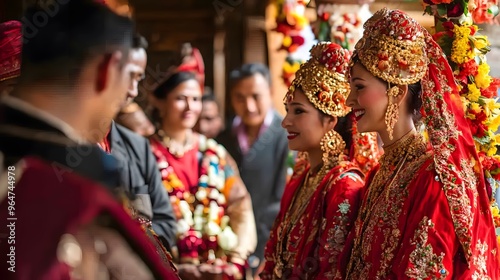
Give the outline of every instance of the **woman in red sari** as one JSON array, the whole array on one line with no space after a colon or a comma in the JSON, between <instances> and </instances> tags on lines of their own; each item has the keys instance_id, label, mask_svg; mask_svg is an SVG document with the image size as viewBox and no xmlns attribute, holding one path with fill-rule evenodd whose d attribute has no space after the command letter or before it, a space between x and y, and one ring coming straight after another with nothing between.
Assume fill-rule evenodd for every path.
<instances>
[{"instance_id":1,"label":"woman in red sari","mask_svg":"<svg viewBox=\"0 0 500 280\"><path fill-rule=\"evenodd\" d=\"M177 258L179 274L182 279L210 279L220 277L227 279L243 279L247 257L256 247L256 230L250 197L238 173L237 167L224 148L213 140L192 131L201 111L202 103L201 99L202 93L195 74L181 71L171 75L153 92L152 101L156 111L159 131L151 137L151 145L159 166L165 187L169 194L178 222Z\"/></svg>"},{"instance_id":2,"label":"woman in red sari","mask_svg":"<svg viewBox=\"0 0 500 280\"><path fill-rule=\"evenodd\" d=\"M483 173L466 119L452 71L441 49L428 32L413 19L401 11L382 9L365 23L364 37L357 44L351 62L350 76L351 92L347 101L357 117L358 130L362 132L377 131L384 144L384 154L380 161L380 165L367 179L367 188L352 234L348 239L344 256L339 267L346 269L344 279L499 279L498 250ZM413 118L421 113L427 138L417 131Z\"/></svg>"},{"instance_id":3,"label":"woman in red sari","mask_svg":"<svg viewBox=\"0 0 500 280\"><path fill-rule=\"evenodd\" d=\"M357 165L349 161L346 155L346 147L351 147L352 137L350 130L345 127L347 120L344 116L351 110L344 104L349 91L349 86L345 75L349 53L336 44L330 43L321 43L311 48L311 58L301 66L285 98L287 114L281 125L288 131L289 149L304 152L305 157L299 158L292 177L285 190L281 203L281 210L273 227L265 252L266 261L263 271L260 275L262 279L332 279L337 272L331 269L336 267L338 255L342 251L346 237L355 219L360 201L360 192L364 183L363 174Z\"/></svg>"}]
</instances>

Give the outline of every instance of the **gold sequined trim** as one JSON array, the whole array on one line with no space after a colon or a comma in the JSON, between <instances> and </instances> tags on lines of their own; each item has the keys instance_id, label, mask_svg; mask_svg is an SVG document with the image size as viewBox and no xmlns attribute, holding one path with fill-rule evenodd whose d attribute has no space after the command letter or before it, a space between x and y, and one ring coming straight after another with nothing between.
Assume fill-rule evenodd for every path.
<instances>
[{"instance_id":1,"label":"gold sequined trim","mask_svg":"<svg viewBox=\"0 0 500 280\"><path fill-rule=\"evenodd\" d=\"M450 272L444 268L443 261L445 255L442 251L440 255L435 254L432 245L428 243L429 233L434 227L434 223L428 217L424 217L415 231L414 236L410 243L410 244L416 248L411 252L409 257L410 267L407 268L405 274L412 279L446 279L449 273Z\"/></svg>"}]
</instances>

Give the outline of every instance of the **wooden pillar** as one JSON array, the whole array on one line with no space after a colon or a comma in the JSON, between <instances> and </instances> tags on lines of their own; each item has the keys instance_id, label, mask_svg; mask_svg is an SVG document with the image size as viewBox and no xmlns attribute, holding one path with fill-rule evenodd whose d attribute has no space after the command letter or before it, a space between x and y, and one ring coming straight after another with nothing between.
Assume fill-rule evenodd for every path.
<instances>
[{"instance_id":1,"label":"wooden pillar","mask_svg":"<svg viewBox=\"0 0 500 280\"><path fill-rule=\"evenodd\" d=\"M213 84L213 92L219 105L219 109L224 123L225 121L225 114L222 113L226 111L225 97L226 95L226 63L225 50L226 46L225 42L226 38L226 32L220 24L216 24L216 31L214 37L213 70L213 75L214 79Z\"/></svg>"},{"instance_id":2,"label":"wooden pillar","mask_svg":"<svg viewBox=\"0 0 500 280\"><path fill-rule=\"evenodd\" d=\"M244 50L245 32L244 12L242 7L235 9L229 13L225 19L224 26L226 36L225 37L225 56L226 60L225 63L226 69L225 73L226 77L229 77L229 73L242 65L244 56L243 51ZM234 115L234 111L231 106L229 92L230 90L229 79L226 79L226 88L224 100L224 104L226 104L224 113L226 119L231 119Z\"/></svg>"},{"instance_id":3,"label":"wooden pillar","mask_svg":"<svg viewBox=\"0 0 500 280\"><path fill-rule=\"evenodd\" d=\"M267 36L266 31L266 27L265 16L264 15L260 16L246 16L246 24L244 48L244 54L243 63L257 63L268 64Z\"/></svg>"},{"instance_id":4,"label":"wooden pillar","mask_svg":"<svg viewBox=\"0 0 500 280\"><path fill-rule=\"evenodd\" d=\"M267 6L266 11L267 46L269 61L268 61L272 83L272 94L274 107L280 114L285 115L285 109L283 105L283 98L287 90L287 88L282 78L283 64L286 58L287 54L285 51L279 51L283 38L282 34L271 30L276 27L276 21L275 17L276 9L275 5L271 3Z\"/></svg>"}]
</instances>

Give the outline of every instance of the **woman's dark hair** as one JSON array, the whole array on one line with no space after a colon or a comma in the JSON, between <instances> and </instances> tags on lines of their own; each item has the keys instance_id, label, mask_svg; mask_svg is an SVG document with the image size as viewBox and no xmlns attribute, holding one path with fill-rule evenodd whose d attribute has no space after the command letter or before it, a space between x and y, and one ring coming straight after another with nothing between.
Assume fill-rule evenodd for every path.
<instances>
[{"instance_id":1,"label":"woman's dark hair","mask_svg":"<svg viewBox=\"0 0 500 280\"><path fill-rule=\"evenodd\" d=\"M418 126L418 125L421 120L422 116L420 110L422 106L422 101L421 96L422 90L420 80L419 82L412 84L408 85L408 92L410 95L407 101L408 103L408 109L412 114L413 121L416 126Z\"/></svg>"},{"instance_id":2,"label":"woman's dark hair","mask_svg":"<svg viewBox=\"0 0 500 280\"><path fill-rule=\"evenodd\" d=\"M335 127L334 126L334 130L340 134L346 145L346 149L350 150L353 141L352 132L352 120L351 116L352 112L343 117L337 117L337 123Z\"/></svg>"},{"instance_id":3,"label":"woman's dark hair","mask_svg":"<svg viewBox=\"0 0 500 280\"><path fill-rule=\"evenodd\" d=\"M141 35L137 33L135 34L134 35L132 41L132 48L135 49L141 49L141 48L145 50L147 49L149 45L147 40Z\"/></svg>"},{"instance_id":4,"label":"woman's dark hair","mask_svg":"<svg viewBox=\"0 0 500 280\"><path fill-rule=\"evenodd\" d=\"M346 145L346 150L350 150L353 141L352 136L352 120L351 116L352 112L345 115L347 116L341 117L337 117L337 123L334 128L335 131L339 133ZM334 117L328 115L317 109L319 114L320 118L332 118Z\"/></svg>"},{"instance_id":5,"label":"woman's dark hair","mask_svg":"<svg viewBox=\"0 0 500 280\"><path fill-rule=\"evenodd\" d=\"M421 91L422 93L421 85L420 81L413 84L408 85L408 92L410 95L407 100L407 104L409 112L411 112L413 121L417 127L422 117L420 110L422 106ZM360 57L356 55L351 58L351 64L358 63L366 69L362 64L359 58ZM387 82L380 78L375 76L378 80L387 85ZM349 73L352 75L352 66Z\"/></svg>"},{"instance_id":6,"label":"woman's dark hair","mask_svg":"<svg viewBox=\"0 0 500 280\"><path fill-rule=\"evenodd\" d=\"M153 95L158 99L162 99L166 98L169 93L178 86L182 83L189 80L193 80L197 81L196 77L194 73L185 71L180 71L182 72L177 72L171 75L166 79L153 91Z\"/></svg>"}]
</instances>

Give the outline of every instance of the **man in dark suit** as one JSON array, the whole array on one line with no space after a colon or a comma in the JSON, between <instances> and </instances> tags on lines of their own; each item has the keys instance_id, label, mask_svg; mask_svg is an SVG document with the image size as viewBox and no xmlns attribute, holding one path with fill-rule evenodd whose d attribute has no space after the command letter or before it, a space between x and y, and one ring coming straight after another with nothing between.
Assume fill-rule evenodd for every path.
<instances>
[{"instance_id":1,"label":"man in dark suit","mask_svg":"<svg viewBox=\"0 0 500 280\"><path fill-rule=\"evenodd\" d=\"M117 158L120 164L122 185L127 192L135 196L133 206L146 218L152 222L153 229L160 238L165 246L169 249L175 246L176 234L176 221L169 198L166 191L163 186L156 160L151 151L149 141L145 138L112 121L109 133L99 142L99 146L109 153ZM131 79L127 93L126 104L129 104L138 94L138 84L144 78L147 60L146 50L147 46L146 39L139 35L135 35L133 41L133 47L129 54Z\"/></svg>"},{"instance_id":2,"label":"man in dark suit","mask_svg":"<svg viewBox=\"0 0 500 280\"><path fill-rule=\"evenodd\" d=\"M279 212L281 198L285 187L287 171L287 160L289 152L286 132L281 126L282 118L272 107L270 74L268 68L261 64L247 64L231 72L230 79L230 86L231 102L236 114L231 125L217 137L217 141L225 147L238 164L241 177L251 196L257 229L258 241L256 251L249 259L249 263L254 272L263 260L264 254L264 248L269 237L270 231L275 219Z\"/></svg>"},{"instance_id":3,"label":"man in dark suit","mask_svg":"<svg viewBox=\"0 0 500 280\"><path fill-rule=\"evenodd\" d=\"M10 96L3 96L0 102L0 151L3 156L1 173L0 198L0 217L13 226L10 230L5 226L0 228L0 260L13 270L0 270L0 279L67 279L79 275L86 279L96 279L97 274L104 271L111 278L124 279L123 273L143 279L178 279L173 269L163 262L140 227L133 221L116 195L119 190L119 174L116 160L102 151L94 144L106 134L112 119L123 104L130 77L128 53L132 44L133 23L127 18L116 15L111 10L91 0L73 0L60 5L57 13L48 18L44 25L35 30L25 25L22 56L22 75ZM45 7L36 5L27 7L24 18L30 21L46 12ZM8 239L15 231L15 240Z\"/></svg>"}]
</instances>

